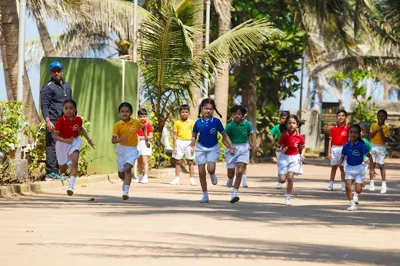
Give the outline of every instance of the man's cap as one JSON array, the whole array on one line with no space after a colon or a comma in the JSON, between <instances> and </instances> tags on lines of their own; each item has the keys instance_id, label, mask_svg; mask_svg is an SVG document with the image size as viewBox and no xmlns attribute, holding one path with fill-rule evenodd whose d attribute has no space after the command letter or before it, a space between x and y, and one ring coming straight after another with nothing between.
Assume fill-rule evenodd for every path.
<instances>
[{"instance_id":1,"label":"man's cap","mask_svg":"<svg viewBox=\"0 0 400 266\"><path fill-rule=\"evenodd\" d=\"M57 68L62 69L62 65L59 61L55 61L51 63L49 69L50 67L50 71L55 68Z\"/></svg>"}]
</instances>

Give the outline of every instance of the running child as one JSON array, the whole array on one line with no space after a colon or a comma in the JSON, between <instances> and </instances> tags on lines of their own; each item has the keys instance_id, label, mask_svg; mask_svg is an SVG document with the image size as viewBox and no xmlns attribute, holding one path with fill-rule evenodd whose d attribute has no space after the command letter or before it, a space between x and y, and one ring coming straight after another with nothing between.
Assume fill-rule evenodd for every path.
<instances>
[{"instance_id":1,"label":"running child","mask_svg":"<svg viewBox=\"0 0 400 266\"><path fill-rule=\"evenodd\" d=\"M295 115L287 115L285 126L286 124L287 131L283 133L278 143L280 155L279 154L278 165L279 182L283 184L288 180L287 187L287 191L285 205L291 205L291 194L293 189L294 175L300 175L303 173L302 164L303 159L304 161L305 147L305 141L303 137L299 133L297 130L300 124L299 118ZM299 148L302 147L301 156L299 153Z\"/></svg>"},{"instance_id":2,"label":"running child","mask_svg":"<svg viewBox=\"0 0 400 266\"><path fill-rule=\"evenodd\" d=\"M384 110L378 110L377 115L378 123L372 123L370 129L370 140L372 147L371 153L374 160L375 164L378 164L380 171L382 179L382 184L380 193L384 194L387 192L386 173L384 166L384 160L387 154L387 150L385 144L385 139L390 136L390 131L389 127L384 123L387 118L387 112ZM370 182L370 191L375 191L374 181L372 179Z\"/></svg>"},{"instance_id":3,"label":"running child","mask_svg":"<svg viewBox=\"0 0 400 266\"><path fill-rule=\"evenodd\" d=\"M172 185L179 185L180 181L180 173L182 162L184 156L189 167L190 179L190 185L196 186L197 184L194 178L194 165L193 161L195 156L194 155L194 148L190 146L194 124L193 120L189 119L190 111L189 105L185 104L180 106L179 111L180 119L174 123L174 135L173 152L172 157L176 160L176 164L175 169L176 176L174 180L169 183Z\"/></svg>"},{"instance_id":4,"label":"running child","mask_svg":"<svg viewBox=\"0 0 400 266\"><path fill-rule=\"evenodd\" d=\"M286 132L286 127L285 122L286 124L286 119L290 114L291 113L287 111L283 111L280 115L280 124L275 125L270 131L267 136L270 141L271 142L270 147L275 147L276 143L280 141L279 140L283 133ZM282 189L282 185L279 181L276 186L276 189ZM276 150L276 157L278 161L280 153L280 152Z\"/></svg>"},{"instance_id":5,"label":"running child","mask_svg":"<svg viewBox=\"0 0 400 266\"><path fill-rule=\"evenodd\" d=\"M113 130L112 143L115 144L119 143L119 144L116 150L118 165L118 175L121 180L123 180L123 184L122 188L123 192L122 198L126 201L129 197L129 192L132 175L132 169L136 160L139 156L139 152L137 148L138 142L137 130L142 129L144 134L145 146L150 147L147 134L147 128L139 121L141 120L131 118L133 111L132 105L126 102L122 102L119 107L120 121L116 123Z\"/></svg>"},{"instance_id":6,"label":"running child","mask_svg":"<svg viewBox=\"0 0 400 266\"><path fill-rule=\"evenodd\" d=\"M249 150L253 148L252 139L253 130L250 122L245 119L244 118L247 112L247 110L242 106L235 105L231 110L233 120L229 123L227 125L225 130L232 143L232 145L235 150L235 154L231 156L231 151L227 148L225 152L225 156L227 171L228 176L227 187L232 187L233 182L235 175L235 169L236 171L236 175L235 182L230 202L234 203L240 200L238 196L238 190L240 186L242 179L243 174L245 174L250 155Z\"/></svg>"},{"instance_id":7,"label":"running child","mask_svg":"<svg viewBox=\"0 0 400 266\"><path fill-rule=\"evenodd\" d=\"M373 175L374 173L374 168L373 159L366 146L361 138L361 127L358 125L351 125L349 132L349 141L343 146L342 153L338 166L341 167L346 157L345 173L346 187L346 194L350 202L350 206L346 210L353 211L357 210L358 195L361 194L365 176L364 156L367 156L370 162L370 174ZM356 200L354 197L352 190L352 184L355 183L355 192Z\"/></svg>"},{"instance_id":8,"label":"running child","mask_svg":"<svg viewBox=\"0 0 400 266\"><path fill-rule=\"evenodd\" d=\"M150 146L147 146L145 140L144 132L141 128L136 132L139 138L139 142L138 147L139 151L138 166L137 164L139 176L135 182L144 184L148 184L149 166L149 158L152 154L152 150ZM153 129L151 125L148 121L148 117L147 110L143 108L140 108L137 113L140 121L146 128L149 141L153 136Z\"/></svg>"},{"instance_id":9,"label":"running child","mask_svg":"<svg viewBox=\"0 0 400 266\"><path fill-rule=\"evenodd\" d=\"M348 132L350 127L346 124L347 114L346 110L338 110L336 114L337 116L337 123L331 130L329 135L328 154L328 160L330 160L331 168L330 181L329 185L327 189L329 191L333 191L334 180L336 175L337 170L339 161L341 157L342 151L343 146L348 142ZM345 185L345 179L344 166L340 167L341 179L341 190L344 191L346 190Z\"/></svg>"},{"instance_id":10,"label":"running child","mask_svg":"<svg viewBox=\"0 0 400 266\"><path fill-rule=\"evenodd\" d=\"M92 140L88 136L86 130L82 126L82 119L77 115L77 107L75 101L69 99L63 102L63 114L57 119L53 137L53 139L57 141L55 146L56 150L56 155L61 173L65 173L68 168L71 168L70 179L69 185L66 193L71 197L74 193L74 187L77 173L79 156L82 144L82 140L78 133L81 133L85 137L91 147L94 148L95 146Z\"/></svg>"},{"instance_id":11,"label":"running child","mask_svg":"<svg viewBox=\"0 0 400 266\"><path fill-rule=\"evenodd\" d=\"M213 185L215 185L219 182L215 174L216 162L218 160L220 153L220 148L218 145L218 131L222 136L224 145L229 148L232 155L234 155L235 151L229 138L225 131L221 121L213 116L214 109L220 117L222 117L216 108L215 101L209 98L202 101L199 108L199 118L201 113L202 115L195 123L192 136L191 147L195 149L195 158L199 171L199 178L203 193L203 197L200 201L200 203L209 203L209 198L207 190L206 169L207 164L207 170L209 174ZM196 146L196 141L198 134L199 136L198 144Z\"/></svg>"}]
</instances>

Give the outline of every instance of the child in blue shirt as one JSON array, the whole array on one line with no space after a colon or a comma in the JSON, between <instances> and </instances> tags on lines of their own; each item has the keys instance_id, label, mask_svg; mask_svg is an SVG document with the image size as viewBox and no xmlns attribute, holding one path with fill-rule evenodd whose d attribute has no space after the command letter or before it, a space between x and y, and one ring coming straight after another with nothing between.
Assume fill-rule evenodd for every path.
<instances>
[{"instance_id":1,"label":"child in blue shirt","mask_svg":"<svg viewBox=\"0 0 400 266\"><path fill-rule=\"evenodd\" d=\"M192 151L195 150L195 158L199 171L199 178L203 193L203 197L200 201L200 203L209 203L209 198L207 190L206 169L206 163L207 165L207 170L210 175L213 186L217 184L218 180L215 173L216 162L220 154L220 148L218 145L218 132L222 135L224 144L230 151L232 155L236 152L235 151L229 138L225 131L223 126L220 120L212 116L214 109L221 118L221 116L216 107L214 100L209 98L202 101L199 108L199 118L201 113L203 115L196 122L193 129L193 134L191 142ZM199 136L198 142L195 146L196 141L198 134Z\"/></svg>"},{"instance_id":2,"label":"child in blue shirt","mask_svg":"<svg viewBox=\"0 0 400 266\"><path fill-rule=\"evenodd\" d=\"M374 166L372 157L368 150L367 146L366 146L361 138L361 127L358 125L352 125L349 130L349 141L343 146L341 158L339 162L339 166L342 166L345 158L346 157L347 164L345 168L346 195L350 201L350 206L346 210L353 211L357 210L356 202L353 197L352 188L353 181L355 183L355 191L358 195L361 193L364 181L365 175L365 168L363 164L364 156L367 156L369 159L370 173L372 176L374 173Z\"/></svg>"}]
</instances>

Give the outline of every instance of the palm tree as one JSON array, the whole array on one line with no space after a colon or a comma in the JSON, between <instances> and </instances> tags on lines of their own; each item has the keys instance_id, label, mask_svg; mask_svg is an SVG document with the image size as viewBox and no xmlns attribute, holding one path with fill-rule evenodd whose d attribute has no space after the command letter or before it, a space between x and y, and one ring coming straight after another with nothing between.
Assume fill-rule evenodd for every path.
<instances>
[{"instance_id":1,"label":"palm tree","mask_svg":"<svg viewBox=\"0 0 400 266\"><path fill-rule=\"evenodd\" d=\"M144 20L140 31L141 39L139 46L140 59L139 64L143 77L141 92L150 103L158 122L155 126L155 131L161 132L171 113L168 110L172 103L175 107L184 101L197 100L192 94L191 85L200 86L202 78L209 79L211 74L217 72L218 64L228 64L234 61L240 56L255 50L260 45L275 35L280 34L279 30L275 29L265 20L244 23L220 36L207 47L195 54L195 39L201 31L202 24L196 24L196 6L192 0L171 1L165 0L155 0L150 3L149 17ZM192 113L197 111L193 109Z\"/></svg>"}]
</instances>

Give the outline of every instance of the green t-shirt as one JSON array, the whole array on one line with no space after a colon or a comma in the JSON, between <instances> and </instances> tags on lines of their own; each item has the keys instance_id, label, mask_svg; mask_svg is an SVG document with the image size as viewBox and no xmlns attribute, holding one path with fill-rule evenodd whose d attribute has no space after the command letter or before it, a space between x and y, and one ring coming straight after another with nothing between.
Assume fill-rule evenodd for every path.
<instances>
[{"instance_id":1,"label":"green t-shirt","mask_svg":"<svg viewBox=\"0 0 400 266\"><path fill-rule=\"evenodd\" d=\"M370 150L371 152L372 147L371 143L365 138L362 138L362 140L363 140L365 145L370 153ZM364 158L366 157L365 155Z\"/></svg>"},{"instance_id":2,"label":"green t-shirt","mask_svg":"<svg viewBox=\"0 0 400 266\"><path fill-rule=\"evenodd\" d=\"M280 139L282 135L282 134L279 128L280 126L280 124L275 125L271 130L270 130L268 134L272 135L274 138L277 143Z\"/></svg>"},{"instance_id":3,"label":"green t-shirt","mask_svg":"<svg viewBox=\"0 0 400 266\"><path fill-rule=\"evenodd\" d=\"M243 144L248 142L248 137L252 132L253 134L252 129L250 121L244 120L241 124L237 124L233 119L231 122L226 125L225 131L233 144Z\"/></svg>"}]
</instances>

